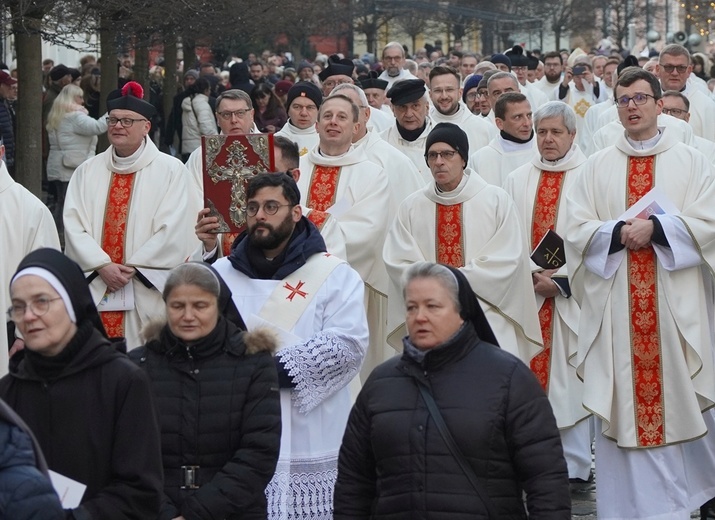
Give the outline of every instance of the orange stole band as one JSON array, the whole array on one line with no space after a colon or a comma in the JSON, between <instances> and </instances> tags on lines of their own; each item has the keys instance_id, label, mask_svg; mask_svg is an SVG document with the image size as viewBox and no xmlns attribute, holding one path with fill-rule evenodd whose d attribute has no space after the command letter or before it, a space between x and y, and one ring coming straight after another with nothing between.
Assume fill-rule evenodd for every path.
<instances>
[{"instance_id":1,"label":"orange stole band","mask_svg":"<svg viewBox=\"0 0 715 520\"><path fill-rule=\"evenodd\" d=\"M326 212L335 202L336 192L341 170L341 167L329 167L316 165L313 171L308 189L307 206L311 209Z\"/></svg>"},{"instance_id":2,"label":"orange stole band","mask_svg":"<svg viewBox=\"0 0 715 520\"><path fill-rule=\"evenodd\" d=\"M562 190L565 172L555 172L541 171L537 187L532 219L531 250L535 249L547 231L555 229ZM544 390L548 391L550 373L553 333L553 319L555 308L555 298L546 298L538 313L543 340L544 350L531 360L530 367Z\"/></svg>"},{"instance_id":3,"label":"orange stole band","mask_svg":"<svg viewBox=\"0 0 715 520\"><path fill-rule=\"evenodd\" d=\"M126 228L128 213L135 173L125 174L118 174L113 172L110 180L102 234L102 248L109 256L113 263L123 264L125 260L125 250ZM125 311L109 311L100 313L101 319L107 333L110 338L124 337L124 325Z\"/></svg>"},{"instance_id":4,"label":"orange stole band","mask_svg":"<svg viewBox=\"0 0 715 520\"><path fill-rule=\"evenodd\" d=\"M320 230L327 219L328 215L326 211L334 204L337 190L337 185L340 177L341 167L331 167L316 165L313 171L308 189L307 206L312 210L307 217Z\"/></svg>"},{"instance_id":5,"label":"orange stole band","mask_svg":"<svg viewBox=\"0 0 715 520\"><path fill-rule=\"evenodd\" d=\"M222 233L221 246L224 258L225 257L229 256L233 242L240 233L241 232L232 232L228 233Z\"/></svg>"},{"instance_id":6,"label":"orange stole band","mask_svg":"<svg viewBox=\"0 0 715 520\"><path fill-rule=\"evenodd\" d=\"M657 271L656 256L652 246L635 251L629 249L627 253L629 288L630 328L633 383L634 407L638 445L650 447L663 445L665 441L663 420L664 412L661 343L658 322L658 310L656 277ZM629 158L627 188L627 204L629 208L654 186L654 168L655 156Z\"/></svg>"},{"instance_id":7,"label":"orange stole band","mask_svg":"<svg viewBox=\"0 0 715 520\"><path fill-rule=\"evenodd\" d=\"M463 227L463 205L461 203L453 205L448 205L436 204L436 253L437 262L457 268L465 266L464 256Z\"/></svg>"}]
</instances>

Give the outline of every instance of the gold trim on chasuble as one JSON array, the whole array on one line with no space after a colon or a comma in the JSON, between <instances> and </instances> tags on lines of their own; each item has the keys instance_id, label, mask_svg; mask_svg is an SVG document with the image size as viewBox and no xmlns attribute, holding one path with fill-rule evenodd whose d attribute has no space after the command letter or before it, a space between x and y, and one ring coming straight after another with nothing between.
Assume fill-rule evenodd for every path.
<instances>
[{"instance_id":1,"label":"gold trim on chasuble","mask_svg":"<svg viewBox=\"0 0 715 520\"><path fill-rule=\"evenodd\" d=\"M532 218L531 249L533 251L547 232L555 229L562 190L565 172L551 172L541 170L537 186ZM536 376L543 389L547 392L550 379L551 360L553 332L553 317L555 309L555 297L545 299L538 313L540 327L542 334L544 349L530 361L530 367Z\"/></svg>"},{"instance_id":2,"label":"gold trim on chasuble","mask_svg":"<svg viewBox=\"0 0 715 520\"><path fill-rule=\"evenodd\" d=\"M653 247L649 246L641 249L627 251L631 348L634 409L637 442L639 447L653 447L665 444L664 425L664 394L662 372L662 357L658 315L657 278L657 260ZM655 155L645 157L629 157L627 183L627 207L631 206L651 190L654 184L654 171Z\"/></svg>"},{"instance_id":3,"label":"gold trim on chasuble","mask_svg":"<svg viewBox=\"0 0 715 520\"><path fill-rule=\"evenodd\" d=\"M453 205L448 205L436 204L435 222L436 258L436 262L458 268L465 266L464 256L463 223L463 205L461 203Z\"/></svg>"},{"instance_id":4,"label":"gold trim on chasuble","mask_svg":"<svg viewBox=\"0 0 715 520\"><path fill-rule=\"evenodd\" d=\"M135 173L125 174L119 174L112 172L110 180L104 219L101 247L109 256L112 263L123 264L125 260L126 232L126 227L133 186L135 178ZM124 326L125 311L108 311L99 313L105 329L110 338L125 337Z\"/></svg>"},{"instance_id":5,"label":"gold trim on chasuble","mask_svg":"<svg viewBox=\"0 0 715 520\"><path fill-rule=\"evenodd\" d=\"M341 171L341 167L332 167L316 165L313 170L308 189L308 194L306 206L312 210L307 217L310 221L314 223L318 229L321 229L327 219L328 215L327 211L335 202L337 187Z\"/></svg>"}]
</instances>

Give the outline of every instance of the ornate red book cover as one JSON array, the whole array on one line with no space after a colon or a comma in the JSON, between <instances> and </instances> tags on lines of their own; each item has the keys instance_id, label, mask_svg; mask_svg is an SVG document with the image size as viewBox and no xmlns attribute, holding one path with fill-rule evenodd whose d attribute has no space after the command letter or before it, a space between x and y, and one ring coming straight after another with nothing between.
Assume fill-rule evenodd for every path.
<instances>
[{"instance_id":1,"label":"ornate red book cover","mask_svg":"<svg viewBox=\"0 0 715 520\"><path fill-rule=\"evenodd\" d=\"M273 144L273 134L245 134L243 135L214 135L202 137L204 205L212 210L209 216L218 216L220 226L217 233L240 233L246 226L246 214L244 210L246 203L246 188L248 179L259 173L275 171L275 164Z\"/></svg>"}]
</instances>

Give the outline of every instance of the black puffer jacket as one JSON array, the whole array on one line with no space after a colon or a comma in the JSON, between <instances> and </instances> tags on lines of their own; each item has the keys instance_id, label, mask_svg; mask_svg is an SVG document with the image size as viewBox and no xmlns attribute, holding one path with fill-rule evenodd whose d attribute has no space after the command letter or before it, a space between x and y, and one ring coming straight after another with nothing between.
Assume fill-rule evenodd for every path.
<instances>
[{"instance_id":1,"label":"black puffer jacket","mask_svg":"<svg viewBox=\"0 0 715 520\"><path fill-rule=\"evenodd\" d=\"M275 348L275 338L264 332L242 333L224 318L220 318L216 329L201 342L188 347L161 325L153 331L146 331L147 345L131 351L129 356L147 371L152 383L160 419L165 480L165 496L160 519L172 519L180 515L188 520L203 519L265 519L267 515L265 489L275 470L280 448L281 419L277 373L271 353ZM185 483L182 466L198 466L195 479L199 489L180 489Z\"/></svg>"},{"instance_id":2,"label":"black puffer jacket","mask_svg":"<svg viewBox=\"0 0 715 520\"><path fill-rule=\"evenodd\" d=\"M486 519L487 512L437 430L417 387L417 379L426 382L453 436L479 479L483 492L487 493L501 520L526 518L522 496L525 491L531 520L567 520L571 519L568 477L559 435L549 402L529 368L507 352L479 340L472 325L466 323L457 335L444 345L428 352L421 363L406 353L381 365L374 370L363 388L351 413L339 457L338 477L335 492L335 519L443 520Z\"/></svg>"},{"instance_id":3,"label":"black puffer jacket","mask_svg":"<svg viewBox=\"0 0 715 520\"><path fill-rule=\"evenodd\" d=\"M11 413L4 403L0 403L0 518L19 520L61 520L65 518L65 513L47 475L41 471L37 456L31 435L15 422L20 418Z\"/></svg>"}]
</instances>

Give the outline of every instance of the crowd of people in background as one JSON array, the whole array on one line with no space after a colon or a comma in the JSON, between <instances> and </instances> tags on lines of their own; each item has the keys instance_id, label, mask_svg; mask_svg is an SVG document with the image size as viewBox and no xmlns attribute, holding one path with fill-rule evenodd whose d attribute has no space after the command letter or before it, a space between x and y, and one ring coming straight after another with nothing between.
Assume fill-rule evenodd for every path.
<instances>
[{"instance_id":1,"label":"crowd of people in background","mask_svg":"<svg viewBox=\"0 0 715 520\"><path fill-rule=\"evenodd\" d=\"M165 92L163 62L152 64L145 89L136 82L130 55L118 61L119 83L100 107L101 64L88 55L74 68L44 60L43 141L46 200L41 202L13 180L18 75L0 63L0 226L8 252L0 270L0 302L9 314L0 339L0 438L8 437L6 454L23 462L11 477L32 479L12 518L311 519L397 518L570 518L569 485L592 481L595 456L599 519L687 519L698 506L703 520L715 511L715 213L715 57L674 44L635 55L606 46L544 52L519 45L491 54L430 46L410 52L401 42L388 42L378 55L321 55L299 60L287 52L263 52L216 63L185 58L175 91ZM219 234L219 219L204 205L203 136L273 133L275 171L257 174L245 184L244 232ZM63 509L47 486L48 469L87 485L81 502ZM0 517L7 484L0 466ZM106 132L110 148L97 150L98 136Z\"/></svg>"}]
</instances>

